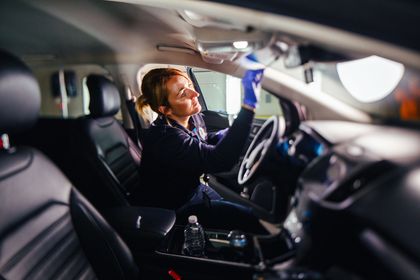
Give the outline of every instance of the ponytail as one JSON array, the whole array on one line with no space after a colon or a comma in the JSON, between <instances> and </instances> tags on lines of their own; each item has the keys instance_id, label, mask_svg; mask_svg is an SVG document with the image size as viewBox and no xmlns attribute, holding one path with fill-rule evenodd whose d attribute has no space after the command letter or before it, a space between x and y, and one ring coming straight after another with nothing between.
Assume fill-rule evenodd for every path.
<instances>
[{"instance_id":1,"label":"ponytail","mask_svg":"<svg viewBox=\"0 0 420 280\"><path fill-rule=\"evenodd\" d=\"M139 114L143 114L144 111L148 109L151 109L146 97L144 96L146 95L141 95L141 96L137 98L136 103L136 109Z\"/></svg>"}]
</instances>

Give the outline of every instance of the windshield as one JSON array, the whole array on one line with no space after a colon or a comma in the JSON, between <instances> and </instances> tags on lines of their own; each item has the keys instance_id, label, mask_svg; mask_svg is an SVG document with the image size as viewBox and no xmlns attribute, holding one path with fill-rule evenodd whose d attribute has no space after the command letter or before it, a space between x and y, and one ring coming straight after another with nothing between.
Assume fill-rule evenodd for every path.
<instances>
[{"instance_id":1,"label":"windshield","mask_svg":"<svg viewBox=\"0 0 420 280\"><path fill-rule=\"evenodd\" d=\"M406 122L420 122L420 74L398 63L376 56L366 58L340 63L313 63L313 73L314 81L310 84L318 89L315 94L324 93L334 97L347 104L363 111L369 114L374 118L384 120L394 120ZM285 68L282 60L278 60L269 66L305 83L303 66L289 69Z\"/></svg>"}]
</instances>

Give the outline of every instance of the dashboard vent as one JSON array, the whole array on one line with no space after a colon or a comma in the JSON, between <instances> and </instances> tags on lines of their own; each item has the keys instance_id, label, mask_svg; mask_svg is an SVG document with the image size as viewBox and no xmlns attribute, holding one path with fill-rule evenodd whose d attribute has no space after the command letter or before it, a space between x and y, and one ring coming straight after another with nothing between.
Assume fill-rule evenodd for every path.
<instances>
[{"instance_id":1,"label":"dashboard vent","mask_svg":"<svg viewBox=\"0 0 420 280\"><path fill-rule=\"evenodd\" d=\"M393 165L389 162L384 160L369 164L360 169L350 176L330 192L325 198L326 201L334 202L339 203L344 201L353 195L357 192L363 189L371 183L379 178L380 176L385 174L393 168Z\"/></svg>"}]
</instances>

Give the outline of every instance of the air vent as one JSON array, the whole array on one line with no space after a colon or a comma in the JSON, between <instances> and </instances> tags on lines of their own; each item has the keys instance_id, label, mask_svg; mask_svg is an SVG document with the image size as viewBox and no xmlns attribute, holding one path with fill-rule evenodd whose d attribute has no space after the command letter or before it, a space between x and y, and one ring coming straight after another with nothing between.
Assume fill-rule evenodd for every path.
<instances>
[{"instance_id":1,"label":"air vent","mask_svg":"<svg viewBox=\"0 0 420 280\"><path fill-rule=\"evenodd\" d=\"M339 203L344 201L352 196L356 193L365 188L379 177L385 174L393 168L393 166L390 162L386 161L378 161L365 166L350 176L340 184L330 193L326 196L325 200L327 201Z\"/></svg>"}]
</instances>

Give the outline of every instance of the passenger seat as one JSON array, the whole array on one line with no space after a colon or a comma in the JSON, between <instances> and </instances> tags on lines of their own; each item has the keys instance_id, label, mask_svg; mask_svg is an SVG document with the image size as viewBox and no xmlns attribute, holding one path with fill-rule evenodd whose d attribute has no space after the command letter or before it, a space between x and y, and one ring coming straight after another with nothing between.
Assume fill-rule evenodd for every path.
<instances>
[{"instance_id":1,"label":"passenger seat","mask_svg":"<svg viewBox=\"0 0 420 280\"><path fill-rule=\"evenodd\" d=\"M101 75L92 74L87 77L87 86L89 90L90 98L90 106L89 104L90 115L82 117L77 120L75 142L73 147L80 157L79 163L82 176L87 180L83 188L95 188L83 190L93 202L96 205L102 209L117 206L126 206L131 204L136 188L140 187L139 169L141 158L141 147L136 143L134 143L121 125L114 117L120 108L121 103L119 93L117 88L113 82Z\"/></svg>"},{"instance_id":2,"label":"passenger seat","mask_svg":"<svg viewBox=\"0 0 420 280\"><path fill-rule=\"evenodd\" d=\"M22 132L34 124L38 116L40 105L40 97L38 84L29 69L15 57L0 50L0 133L2 141L0 147L0 279L138 279L138 269L128 248L118 235L86 199L73 187L71 183L52 162L36 149L29 147L14 147L10 145L7 135Z\"/></svg>"}]
</instances>

